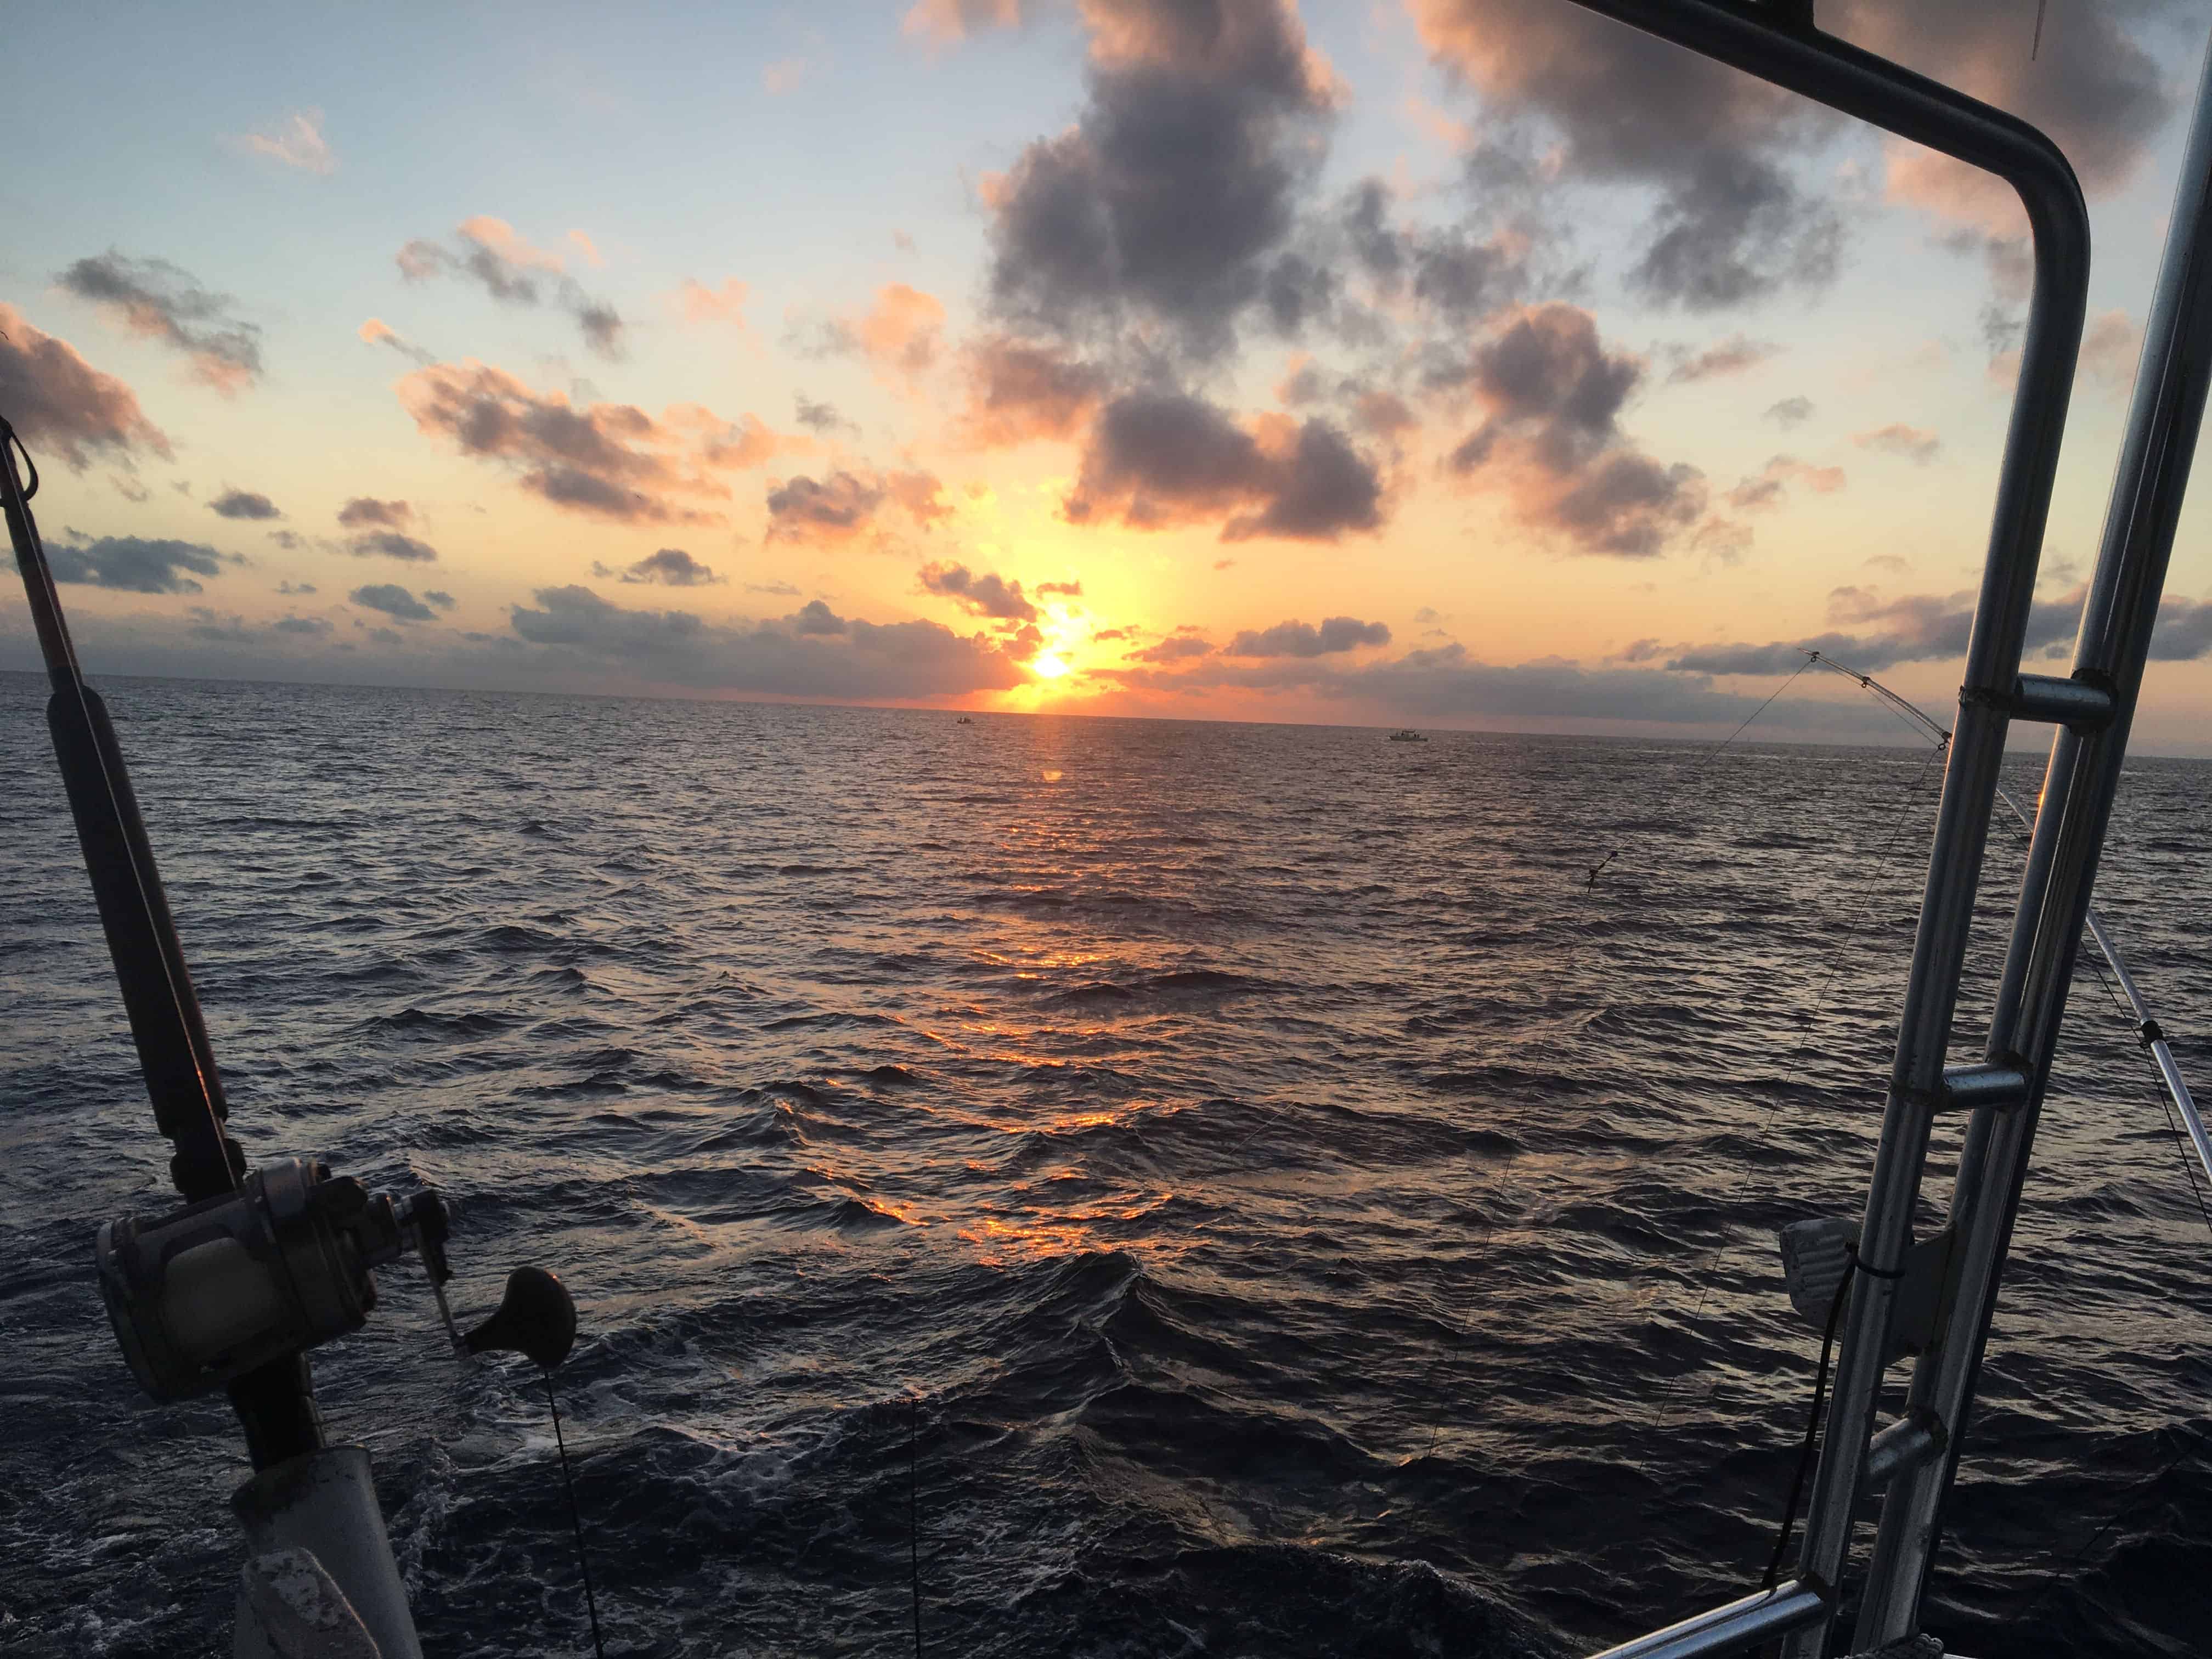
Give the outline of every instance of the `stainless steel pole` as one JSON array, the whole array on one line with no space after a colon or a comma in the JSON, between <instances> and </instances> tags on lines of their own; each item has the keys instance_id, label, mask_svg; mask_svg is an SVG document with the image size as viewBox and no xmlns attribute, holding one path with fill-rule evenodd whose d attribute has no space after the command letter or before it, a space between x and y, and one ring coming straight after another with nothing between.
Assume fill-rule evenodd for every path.
<instances>
[{"instance_id":1,"label":"stainless steel pole","mask_svg":"<svg viewBox=\"0 0 2212 1659\"><path fill-rule=\"evenodd\" d=\"M1914 1632L1944 1503L1953 1483L2109 818L2212 375L2212 57L2207 58L2099 557L2077 643L2075 682L2109 691L2113 714L2107 724L2061 732L2054 744L2029 864L2034 886L2025 890L1985 1053L2023 1066L2033 1083L2023 1104L1976 1112L1952 1206L1958 1280L1950 1324L1916 1366L1911 1405L1933 1412L1950 1432L1946 1456L1900 1474L1890 1487L1854 1644L1868 1649Z\"/></svg>"}]
</instances>

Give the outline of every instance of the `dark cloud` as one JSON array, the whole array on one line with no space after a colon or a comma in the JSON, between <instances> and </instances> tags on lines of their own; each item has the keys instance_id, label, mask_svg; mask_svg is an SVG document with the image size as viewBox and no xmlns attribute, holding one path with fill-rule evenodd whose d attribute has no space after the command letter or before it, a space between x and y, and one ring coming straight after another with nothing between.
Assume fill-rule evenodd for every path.
<instances>
[{"instance_id":1,"label":"dark cloud","mask_svg":"<svg viewBox=\"0 0 2212 1659\"><path fill-rule=\"evenodd\" d=\"M273 520L283 516L266 495L227 487L224 492L208 503L210 510L227 519L256 520Z\"/></svg>"},{"instance_id":2,"label":"dark cloud","mask_svg":"<svg viewBox=\"0 0 2212 1659\"><path fill-rule=\"evenodd\" d=\"M1919 465L1928 465L1940 452L1942 443L1937 434L1899 422L1875 430L1853 434L1852 441L1859 447L1903 457Z\"/></svg>"},{"instance_id":3,"label":"dark cloud","mask_svg":"<svg viewBox=\"0 0 2212 1659\"><path fill-rule=\"evenodd\" d=\"M532 246L504 221L481 215L461 223L449 245L422 238L408 241L395 258L403 276L411 283L452 276L476 282L495 302L533 307L550 299L575 320L588 348L610 361L623 356L626 324L610 302L592 298L566 270L563 256ZM392 344L405 345L386 328Z\"/></svg>"},{"instance_id":4,"label":"dark cloud","mask_svg":"<svg viewBox=\"0 0 2212 1659\"><path fill-rule=\"evenodd\" d=\"M1154 529L1218 520L1224 541L1261 537L1334 541L1347 532L1372 531L1381 525L1382 484L1374 465L1357 453L1336 428L1317 418L1297 425L1279 417L1257 437L1202 398L1177 392L1128 393L1105 406L1091 430L1076 489L1065 503L1066 517L1079 524L1115 520L1133 528Z\"/></svg>"},{"instance_id":5,"label":"dark cloud","mask_svg":"<svg viewBox=\"0 0 2212 1659\"><path fill-rule=\"evenodd\" d=\"M95 304L131 333L160 340L186 356L195 377L225 394L233 394L260 379L262 366L258 326L229 314L230 297L205 290L186 272L163 259L131 259L112 250L106 254L77 260L55 278L68 293Z\"/></svg>"},{"instance_id":6,"label":"dark cloud","mask_svg":"<svg viewBox=\"0 0 2212 1659\"><path fill-rule=\"evenodd\" d=\"M805 540L838 540L848 538L867 527L886 495L881 483L841 470L820 480L801 474L770 489L765 500L770 520L767 535L772 539Z\"/></svg>"},{"instance_id":7,"label":"dark cloud","mask_svg":"<svg viewBox=\"0 0 2212 1659\"><path fill-rule=\"evenodd\" d=\"M399 621L410 622L432 620L435 613L404 587L391 584L377 584L356 588L349 596L352 603L380 612Z\"/></svg>"},{"instance_id":8,"label":"dark cloud","mask_svg":"<svg viewBox=\"0 0 2212 1659\"><path fill-rule=\"evenodd\" d=\"M775 596L795 597L801 590L794 585L782 580L766 583L749 583L745 585L745 592Z\"/></svg>"},{"instance_id":9,"label":"dark cloud","mask_svg":"<svg viewBox=\"0 0 2212 1659\"><path fill-rule=\"evenodd\" d=\"M1218 0L1194 6L1172 0L1096 0L1085 11L1092 29L1085 103L1072 131L1031 143L985 193L993 217L992 294L1003 315L1063 336L1114 332L1137 318L1164 325L1185 349L1210 356L1229 346L1237 314L1264 301L1279 322L1297 326L1327 288L1320 270L1287 254L1299 192L1316 173L1334 94L1332 75L1307 48L1302 26L1285 0Z\"/></svg>"},{"instance_id":10,"label":"dark cloud","mask_svg":"<svg viewBox=\"0 0 2212 1659\"><path fill-rule=\"evenodd\" d=\"M515 635L564 662L611 664L648 683L700 689L836 700L927 697L1009 688L1024 679L1013 656L988 640L963 638L936 623L882 624L838 617L818 600L782 619L713 625L686 611L628 611L578 586L538 590L534 606L513 606L511 620Z\"/></svg>"},{"instance_id":11,"label":"dark cloud","mask_svg":"<svg viewBox=\"0 0 2212 1659\"><path fill-rule=\"evenodd\" d=\"M815 599L802 607L789 618L793 631L803 636L823 636L842 635L848 630L846 620L837 615L822 600Z\"/></svg>"},{"instance_id":12,"label":"dark cloud","mask_svg":"<svg viewBox=\"0 0 2212 1659\"><path fill-rule=\"evenodd\" d=\"M280 583L276 592L284 595L314 595L319 591L316 586L311 583L284 581Z\"/></svg>"},{"instance_id":13,"label":"dark cloud","mask_svg":"<svg viewBox=\"0 0 2212 1659\"><path fill-rule=\"evenodd\" d=\"M1801 394L1780 400L1771 405L1765 411L1764 417L1787 429L1801 425L1814 414L1814 406L1809 398Z\"/></svg>"},{"instance_id":14,"label":"dark cloud","mask_svg":"<svg viewBox=\"0 0 2212 1659\"><path fill-rule=\"evenodd\" d=\"M629 566L619 580L627 584L655 583L675 586L694 586L709 585L721 581L711 568L698 561L684 549L663 548Z\"/></svg>"},{"instance_id":15,"label":"dark cloud","mask_svg":"<svg viewBox=\"0 0 2212 1659\"><path fill-rule=\"evenodd\" d=\"M375 527L398 528L410 523L414 515L410 504L404 500L385 501L369 497L357 497L348 500L337 515L337 521L342 527L351 528Z\"/></svg>"},{"instance_id":16,"label":"dark cloud","mask_svg":"<svg viewBox=\"0 0 2212 1659\"><path fill-rule=\"evenodd\" d=\"M1902 662L1951 660L1964 657L1971 633L1975 595L1971 592L1884 599L1872 591L1848 586L1833 591L1829 600L1830 620L1869 631L1852 633L1832 631L1800 640L1758 645L1744 643L1684 648L1666 661L1667 670L1705 674L1767 676L1790 673L1804 663L1806 649L1817 649L1863 672L1877 673ZM2080 589L2032 606L2023 648L2029 656L2062 652L2076 636L2084 595Z\"/></svg>"},{"instance_id":17,"label":"dark cloud","mask_svg":"<svg viewBox=\"0 0 2212 1659\"><path fill-rule=\"evenodd\" d=\"M1561 534L1579 552L1630 557L1656 556L1702 516L1708 495L1701 472L1684 464L1663 465L1632 447L1618 425L1618 415L1644 373L1639 358L1607 351L1588 311L1553 302L1522 312L1475 349L1469 361L1468 386L1487 412L1486 421L1451 453L1449 465L1461 473L1503 479L1526 524Z\"/></svg>"},{"instance_id":18,"label":"dark cloud","mask_svg":"<svg viewBox=\"0 0 2212 1659\"><path fill-rule=\"evenodd\" d=\"M1063 582L1048 581L1038 585L1036 591L1040 596L1060 595L1071 598L1080 598L1083 594L1083 586L1080 580Z\"/></svg>"},{"instance_id":19,"label":"dark cloud","mask_svg":"<svg viewBox=\"0 0 2212 1659\"><path fill-rule=\"evenodd\" d=\"M723 500L730 494L720 474L760 465L784 444L753 415L729 422L699 405L672 405L657 421L634 405L604 403L574 406L562 392L538 392L503 370L472 362L462 364L438 364L408 375L398 383L398 394L422 433L451 441L463 453L507 467L524 489L559 507L610 520L635 523L711 522L720 514L689 505L684 498Z\"/></svg>"},{"instance_id":20,"label":"dark cloud","mask_svg":"<svg viewBox=\"0 0 2212 1659\"><path fill-rule=\"evenodd\" d=\"M967 405L955 423L964 441L978 447L1009 447L1037 439L1071 439L1092 415L1105 392L1105 377L1096 368L1060 352L997 335L970 344L963 354Z\"/></svg>"},{"instance_id":21,"label":"dark cloud","mask_svg":"<svg viewBox=\"0 0 2212 1659\"><path fill-rule=\"evenodd\" d=\"M96 454L128 465L142 449L167 459L171 453L168 440L144 415L133 392L125 382L94 368L67 343L30 325L14 307L0 301L0 405L26 445L35 453L58 453L72 471L83 471Z\"/></svg>"},{"instance_id":22,"label":"dark cloud","mask_svg":"<svg viewBox=\"0 0 2212 1659\"><path fill-rule=\"evenodd\" d=\"M357 331L357 337L365 343L383 345L421 366L428 366L435 362L434 355L407 340L380 319L373 317L365 320Z\"/></svg>"},{"instance_id":23,"label":"dark cloud","mask_svg":"<svg viewBox=\"0 0 2212 1659\"><path fill-rule=\"evenodd\" d=\"M1024 596L1019 581L1010 581L995 573L974 574L963 564L934 562L923 566L917 574L923 589L932 593L954 599L972 614L996 619L1034 623L1040 617L1036 606Z\"/></svg>"},{"instance_id":24,"label":"dark cloud","mask_svg":"<svg viewBox=\"0 0 2212 1659\"><path fill-rule=\"evenodd\" d=\"M2149 649L2150 658L2161 660L2196 660L2212 653L2212 601L2193 601L2169 593L2163 600Z\"/></svg>"},{"instance_id":25,"label":"dark cloud","mask_svg":"<svg viewBox=\"0 0 2212 1659\"><path fill-rule=\"evenodd\" d=\"M795 418L798 423L817 432L825 433L843 430L858 432L857 425L842 416L832 404L811 400L801 392L794 394Z\"/></svg>"},{"instance_id":26,"label":"dark cloud","mask_svg":"<svg viewBox=\"0 0 2212 1659\"><path fill-rule=\"evenodd\" d=\"M117 537L66 539L46 547L48 560L55 580L145 593L196 593L204 590L192 575L219 575L224 558L211 547L178 540Z\"/></svg>"},{"instance_id":27,"label":"dark cloud","mask_svg":"<svg viewBox=\"0 0 2212 1659\"><path fill-rule=\"evenodd\" d=\"M1310 658L1389 643L1391 630L1381 622L1364 622L1347 616L1327 618L1319 628L1299 621L1287 621L1261 631L1241 630L1224 650L1224 655L1243 658Z\"/></svg>"},{"instance_id":28,"label":"dark cloud","mask_svg":"<svg viewBox=\"0 0 2212 1659\"><path fill-rule=\"evenodd\" d=\"M1180 633L1162 640L1149 647L1127 654L1127 659L1156 665L1190 660L1212 654L1213 647L1206 639L1191 635Z\"/></svg>"},{"instance_id":29,"label":"dark cloud","mask_svg":"<svg viewBox=\"0 0 2212 1659\"><path fill-rule=\"evenodd\" d=\"M454 608L458 602L451 593L435 590L426 590L421 597L424 602L440 611L449 611Z\"/></svg>"},{"instance_id":30,"label":"dark cloud","mask_svg":"<svg viewBox=\"0 0 2212 1659\"><path fill-rule=\"evenodd\" d=\"M383 556L407 562L436 562L438 557L435 549L424 542L396 531L368 532L354 537L346 544L347 550L356 556Z\"/></svg>"},{"instance_id":31,"label":"dark cloud","mask_svg":"<svg viewBox=\"0 0 2212 1659\"><path fill-rule=\"evenodd\" d=\"M1797 182L1796 166L1810 147L1841 129L1840 118L1765 83L1577 7L1537 0L1415 0L1416 18L1434 58L1479 94L1486 122L1480 143L1490 149L1509 143L1516 125L1556 137L1569 180L1649 187L1658 197L1629 279L1652 299L1697 309L1737 306L1789 286L1817 287L1833 279L1840 251L1841 223L1833 208Z\"/></svg>"},{"instance_id":32,"label":"dark cloud","mask_svg":"<svg viewBox=\"0 0 2212 1659\"><path fill-rule=\"evenodd\" d=\"M1695 352L1680 351L1667 376L1668 383L1688 383L1745 373L1778 355L1782 348L1771 343L1754 341L1738 334Z\"/></svg>"},{"instance_id":33,"label":"dark cloud","mask_svg":"<svg viewBox=\"0 0 2212 1659\"><path fill-rule=\"evenodd\" d=\"M288 616L271 623L270 627L278 632L313 637L325 636L332 631L332 624L325 618Z\"/></svg>"}]
</instances>

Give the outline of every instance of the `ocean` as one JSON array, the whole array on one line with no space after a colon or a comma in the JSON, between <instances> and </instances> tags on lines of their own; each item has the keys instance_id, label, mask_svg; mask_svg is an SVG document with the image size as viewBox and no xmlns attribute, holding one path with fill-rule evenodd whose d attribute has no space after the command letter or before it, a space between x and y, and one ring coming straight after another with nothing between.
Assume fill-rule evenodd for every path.
<instances>
[{"instance_id":1,"label":"ocean","mask_svg":"<svg viewBox=\"0 0 2212 1659\"><path fill-rule=\"evenodd\" d=\"M480 1316L518 1263L553 1267L576 1295L582 1334L557 1383L610 1655L900 1655L953 1656L1574 1656L1754 1588L1802 1435L1819 1344L1783 1295L1775 1227L1861 1206L1941 770L1930 750L1691 744L1440 732L1416 745L1365 730L204 683L106 684L250 1157L313 1154L383 1188L433 1185L455 1204L456 1311ZM40 678L6 675L0 698L0 1650L77 1656L225 1653L240 1547L225 1499L247 1468L227 1406L145 1404L118 1355L89 1273L97 1224L173 1204L43 726ZM2131 1034L2084 966L1934 1588L1929 1625L1960 1652L2006 1657L2201 1654L2212 1627L2212 1236ZM520 1657L591 1650L544 1392L519 1358L465 1370L450 1358L420 1271L398 1265L368 1330L314 1357L334 1436L366 1442L428 1652ZM2209 765L2144 757L2130 766L2099 899L2194 1082L2212 1089ZM2021 849L1998 831L1960 1050L1975 1057ZM1923 1188L1930 1226L1948 1192L1950 1127ZM2040 757L2021 756L2008 781L2032 800Z\"/></svg>"}]
</instances>

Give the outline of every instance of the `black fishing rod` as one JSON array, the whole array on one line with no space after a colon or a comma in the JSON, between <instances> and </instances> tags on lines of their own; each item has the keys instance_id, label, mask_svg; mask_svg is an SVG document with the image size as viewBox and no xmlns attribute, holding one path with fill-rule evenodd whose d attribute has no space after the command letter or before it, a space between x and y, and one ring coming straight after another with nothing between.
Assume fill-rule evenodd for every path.
<instances>
[{"instance_id":1,"label":"black fishing rod","mask_svg":"<svg viewBox=\"0 0 2212 1659\"><path fill-rule=\"evenodd\" d=\"M157 1127L174 1146L169 1169L176 1190L191 1205L237 1190L247 1168L242 1150L225 1132L228 1109L198 1002L117 738L102 698L83 678L29 502L40 486L36 466L9 422L0 416L0 498L52 690L47 707L48 726ZM322 1445L321 1425L304 1355L271 1360L228 1384L255 1468L265 1468Z\"/></svg>"}]
</instances>

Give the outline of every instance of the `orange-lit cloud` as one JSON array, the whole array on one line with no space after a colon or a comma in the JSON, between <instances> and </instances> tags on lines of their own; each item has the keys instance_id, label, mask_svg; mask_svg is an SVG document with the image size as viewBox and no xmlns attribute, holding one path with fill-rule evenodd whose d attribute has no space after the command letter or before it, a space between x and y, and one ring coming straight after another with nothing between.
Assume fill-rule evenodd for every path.
<instances>
[{"instance_id":1,"label":"orange-lit cloud","mask_svg":"<svg viewBox=\"0 0 2212 1659\"><path fill-rule=\"evenodd\" d=\"M729 489L718 474L757 466L776 452L777 438L752 415L731 422L696 404L671 405L658 421L634 405L605 403L575 407L559 392L538 392L503 370L471 360L458 364L434 364L403 378L397 393L422 433L450 441L464 454L500 465L514 473L521 487L558 507L623 522L718 522L722 514L691 505L692 500L727 498Z\"/></svg>"},{"instance_id":2,"label":"orange-lit cloud","mask_svg":"<svg viewBox=\"0 0 2212 1659\"><path fill-rule=\"evenodd\" d=\"M83 471L96 455L127 464L141 450L167 459L171 453L168 438L144 415L135 393L125 381L92 368L70 345L33 327L13 307L0 301L0 406L27 445L58 453L73 471Z\"/></svg>"}]
</instances>

